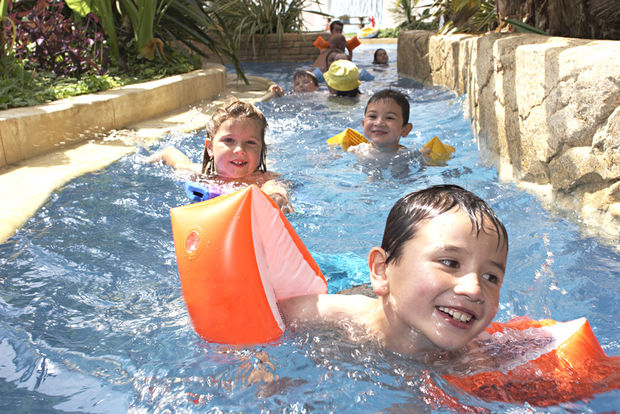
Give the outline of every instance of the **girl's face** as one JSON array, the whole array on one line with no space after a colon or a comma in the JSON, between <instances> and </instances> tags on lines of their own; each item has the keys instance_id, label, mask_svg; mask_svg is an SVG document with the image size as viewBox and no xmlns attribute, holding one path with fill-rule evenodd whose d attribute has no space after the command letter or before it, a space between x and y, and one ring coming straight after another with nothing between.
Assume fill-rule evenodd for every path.
<instances>
[{"instance_id":1,"label":"girl's face","mask_svg":"<svg viewBox=\"0 0 620 414\"><path fill-rule=\"evenodd\" d=\"M498 237L494 230L485 227L477 236L468 215L456 208L426 221L419 229L415 236L404 245L403 253L397 263L390 263L385 269L388 293L385 297L395 319L394 327L406 336L413 331L421 341L416 344L419 350L431 349L456 350L463 347L483 331L493 319L498 309L500 289L503 282L507 252L504 246L498 247Z\"/></svg>"},{"instance_id":2,"label":"girl's face","mask_svg":"<svg viewBox=\"0 0 620 414\"><path fill-rule=\"evenodd\" d=\"M294 79L294 91L298 93L309 92L313 92L318 90L319 88L313 81L313 79L309 76L299 76Z\"/></svg>"},{"instance_id":3,"label":"girl's face","mask_svg":"<svg viewBox=\"0 0 620 414\"><path fill-rule=\"evenodd\" d=\"M207 142L207 149L209 154L213 159L215 167L215 172L220 176L228 178L242 178L255 172L259 165L261 157L262 143L262 132L258 121L250 119L230 119L221 124L212 140Z\"/></svg>"},{"instance_id":4,"label":"girl's face","mask_svg":"<svg viewBox=\"0 0 620 414\"><path fill-rule=\"evenodd\" d=\"M389 59L386 51L382 49L381 49L376 52L375 64L376 63L381 64L387 64Z\"/></svg>"}]
</instances>

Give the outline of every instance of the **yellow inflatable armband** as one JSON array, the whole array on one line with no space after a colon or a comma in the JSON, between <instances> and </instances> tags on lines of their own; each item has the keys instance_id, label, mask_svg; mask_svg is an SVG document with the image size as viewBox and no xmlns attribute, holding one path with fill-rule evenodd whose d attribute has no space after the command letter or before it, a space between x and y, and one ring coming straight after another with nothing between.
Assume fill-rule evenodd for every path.
<instances>
[{"instance_id":1,"label":"yellow inflatable armband","mask_svg":"<svg viewBox=\"0 0 620 414\"><path fill-rule=\"evenodd\" d=\"M344 131L328 139L327 143L331 145L340 145L345 152L350 146L355 146L362 143L367 143L369 142L362 134L355 130L348 128L347 127Z\"/></svg>"},{"instance_id":2,"label":"yellow inflatable armband","mask_svg":"<svg viewBox=\"0 0 620 414\"><path fill-rule=\"evenodd\" d=\"M427 160L430 159L432 164L441 164L446 162L452 155L455 150L455 148L449 145L442 143L436 135L428 142L422 147L421 151L424 155Z\"/></svg>"}]
</instances>

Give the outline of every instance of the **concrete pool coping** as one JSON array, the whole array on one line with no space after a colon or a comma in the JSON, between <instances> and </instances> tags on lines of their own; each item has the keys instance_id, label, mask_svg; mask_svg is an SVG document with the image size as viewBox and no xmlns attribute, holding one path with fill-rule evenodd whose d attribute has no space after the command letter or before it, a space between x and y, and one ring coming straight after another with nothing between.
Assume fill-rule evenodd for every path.
<instances>
[{"instance_id":1,"label":"concrete pool coping","mask_svg":"<svg viewBox=\"0 0 620 414\"><path fill-rule=\"evenodd\" d=\"M257 102L270 99L274 96L269 90L272 82L264 78L249 76L249 85L244 84L235 75L227 74L225 90L214 98L140 122L129 124L126 128L106 132L95 138L61 148L8 165L0 171L0 243L4 243L18 231L49 199L52 193L79 176L102 169L123 157L134 152L140 147L145 147L172 131L191 132L204 127L214 109L231 99L236 98L250 102ZM133 107L126 110L141 111L140 100L132 99ZM177 88L167 92L181 91L185 88L182 80ZM140 88L142 93L149 94L148 88ZM74 101L84 101L84 95Z\"/></svg>"}]
</instances>

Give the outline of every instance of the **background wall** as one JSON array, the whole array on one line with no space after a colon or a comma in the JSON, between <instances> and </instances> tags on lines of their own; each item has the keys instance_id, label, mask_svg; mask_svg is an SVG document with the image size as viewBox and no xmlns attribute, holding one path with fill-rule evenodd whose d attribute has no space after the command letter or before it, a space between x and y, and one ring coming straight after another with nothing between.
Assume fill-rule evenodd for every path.
<instances>
[{"instance_id":1,"label":"background wall","mask_svg":"<svg viewBox=\"0 0 620 414\"><path fill-rule=\"evenodd\" d=\"M551 207L575 215L576 221L594 225L600 233L616 240L620 239L620 41L598 41L533 35L492 33L481 36L459 35L441 36L425 31L401 32L398 41L398 72L429 85L441 85L467 96L467 114L472 118L472 127L482 150L495 158L500 176L514 180L539 195Z\"/></svg>"}]
</instances>

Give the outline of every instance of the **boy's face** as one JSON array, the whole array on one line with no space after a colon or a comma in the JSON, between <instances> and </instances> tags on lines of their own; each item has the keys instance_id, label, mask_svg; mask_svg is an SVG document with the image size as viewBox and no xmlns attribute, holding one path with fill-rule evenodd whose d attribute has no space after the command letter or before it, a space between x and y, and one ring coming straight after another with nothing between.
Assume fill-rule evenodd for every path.
<instances>
[{"instance_id":1,"label":"boy's face","mask_svg":"<svg viewBox=\"0 0 620 414\"><path fill-rule=\"evenodd\" d=\"M342 34L343 30L343 25L341 24L334 24L331 33L334 34Z\"/></svg>"},{"instance_id":2,"label":"boy's face","mask_svg":"<svg viewBox=\"0 0 620 414\"><path fill-rule=\"evenodd\" d=\"M229 119L220 125L213 139L207 142L207 147L209 154L214 158L215 170L218 175L229 178L240 178L254 173L257 169L260 161L262 146L261 129L258 121L250 119Z\"/></svg>"},{"instance_id":3,"label":"boy's face","mask_svg":"<svg viewBox=\"0 0 620 414\"><path fill-rule=\"evenodd\" d=\"M394 151L398 150L400 138L408 135L412 128L410 123L403 125L404 120L401 107L392 99L383 99L369 104L366 110L365 116L362 122L365 137L370 140L375 147L381 150L387 150Z\"/></svg>"},{"instance_id":4,"label":"boy's face","mask_svg":"<svg viewBox=\"0 0 620 414\"><path fill-rule=\"evenodd\" d=\"M307 92L313 92L318 90L319 88L314 82L310 76L306 75L299 75L294 80L294 92L300 93Z\"/></svg>"},{"instance_id":5,"label":"boy's face","mask_svg":"<svg viewBox=\"0 0 620 414\"><path fill-rule=\"evenodd\" d=\"M397 264L391 263L385 269L389 292L388 300L397 320L405 331L413 329L421 339L419 350L439 348L445 350L456 350L462 348L484 330L496 315L498 309L500 290L503 281L507 255L506 245L498 245L498 237L494 229L485 228L477 236L468 215L457 209L453 209L423 223L415 236L404 245L403 253Z\"/></svg>"}]
</instances>

